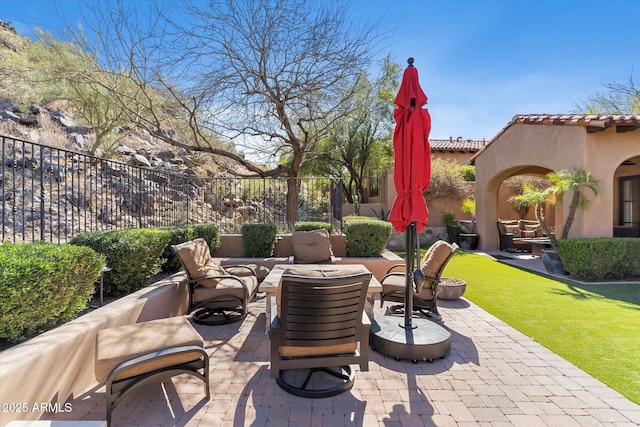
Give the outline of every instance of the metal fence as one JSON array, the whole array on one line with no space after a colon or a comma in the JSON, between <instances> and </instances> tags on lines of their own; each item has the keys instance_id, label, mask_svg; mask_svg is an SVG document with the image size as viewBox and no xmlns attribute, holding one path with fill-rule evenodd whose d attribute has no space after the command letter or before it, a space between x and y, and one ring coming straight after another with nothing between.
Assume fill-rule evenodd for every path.
<instances>
[{"instance_id":1,"label":"metal fence","mask_svg":"<svg viewBox=\"0 0 640 427\"><path fill-rule=\"evenodd\" d=\"M201 178L187 174L177 175L90 156L83 154L3 136L1 149L2 153L0 207L1 238L3 242L34 241L48 241L62 243L79 233L111 229L157 227L209 222L219 224L222 233L238 233L242 224L248 222L265 222L278 224L283 231L290 231L292 225L286 215L287 178ZM319 178L301 178L297 180L298 196L298 220L330 221L341 217L341 184L339 179Z\"/></svg>"}]
</instances>

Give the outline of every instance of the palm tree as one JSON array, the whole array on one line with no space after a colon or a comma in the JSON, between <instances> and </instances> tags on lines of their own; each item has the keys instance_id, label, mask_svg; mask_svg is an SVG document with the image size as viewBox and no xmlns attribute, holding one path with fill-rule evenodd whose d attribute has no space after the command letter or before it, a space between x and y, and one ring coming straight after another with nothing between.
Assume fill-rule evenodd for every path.
<instances>
[{"instance_id":1,"label":"palm tree","mask_svg":"<svg viewBox=\"0 0 640 427\"><path fill-rule=\"evenodd\" d=\"M546 235L549 236L550 243L553 249L557 249L558 241L545 222L543 207L544 204L554 204L555 200L549 196L554 195L561 195L573 191L568 213L562 229L560 239L566 239L575 218L575 215L578 209L585 209L590 205L590 200L586 197L585 190L589 188L595 195L599 195L599 181L592 176L591 173L581 168L575 168L573 173L565 169L558 172L551 172L546 176L552 185L545 189L538 189L527 183L523 185L523 193L508 199L513 203L517 209L527 206L534 206L536 219L538 220Z\"/></svg>"},{"instance_id":2,"label":"palm tree","mask_svg":"<svg viewBox=\"0 0 640 427\"><path fill-rule=\"evenodd\" d=\"M596 197L599 193L599 181L592 176L591 173L581 168L574 168L574 173L564 170L548 174L548 178L552 185L552 191L556 194L560 195L573 190L572 198L566 220L564 224L561 239L567 238L569 230L575 218L575 214L578 208L582 210L586 209L590 204L590 200L586 197L585 190L590 189Z\"/></svg>"}]
</instances>

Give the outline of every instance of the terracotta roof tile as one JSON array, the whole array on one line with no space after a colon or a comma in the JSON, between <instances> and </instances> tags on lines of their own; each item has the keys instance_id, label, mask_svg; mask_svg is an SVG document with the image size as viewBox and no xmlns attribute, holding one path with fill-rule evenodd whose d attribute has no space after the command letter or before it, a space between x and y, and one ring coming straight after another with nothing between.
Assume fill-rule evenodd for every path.
<instances>
[{"instance_id":1,"label":"terracotta roof tile","mask_svg":"<svg viewBox=\"0 0 640 427\"><path fill-rule=\"evenodd\" d=\"M477 157L481 155L485 147L490 145L510 127L515 124L559 125L570 126L580 126L605 129L603 128L619 125L623 125L640 126L640 115L636 114L617 115L613 114L518 114L513 117L509 123L501 130L479 151L467 162L472 164Z\"/></svg>"},{"instance_id":2,"label":"terracotta roof tile","mask_svg":"<svg viewBox=\"0 0 640 427\"><path fill-rule=\"evenodd\" d=\"M470 140L472 139L463 140L461 136L454 140L451 136L450 139L430 139L429 141L432 151L443 151L476 152L486 145L486 140Z\"/></svg>"}]
</instances>

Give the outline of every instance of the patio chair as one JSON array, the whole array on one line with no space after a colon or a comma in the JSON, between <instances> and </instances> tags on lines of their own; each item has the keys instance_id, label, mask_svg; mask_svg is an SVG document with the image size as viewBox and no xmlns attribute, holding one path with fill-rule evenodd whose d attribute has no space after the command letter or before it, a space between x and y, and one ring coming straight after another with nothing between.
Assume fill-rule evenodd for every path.
<instances>
[{"instance_id":1,"label":"patio chair","mask_svg":"<svg viewBox=\"0 0 640 427\"><path fill-rule=\"evenodd\" d=\"M363 273L346 274L341 271L339 276L319 277L304 276L285 271L281 283L280 309L272 301L271 316L271 375L282 389L297 396L315 398L334 396L352 388L355 380L355 371L351 364L358 364L361 371L368 371L368 346L370 322L363 310L371 273ZM313 378L314 373L324 373ZM308 370L305 375L299 370Z\"/></svg>"},{"instance_id":2,"label":"patio chair","mask_svg":"<svg viewBox=\"0 0 640 427\"><path fill-rule=\"evenodd\" d=\"M421 262L420 269L426 279L414 294L414 310L434 320L442 320L437 307L437 289L444 269L458 247L455 243L452 245L440 239L428 249ZM396 264L389 269L381 282L383 288L380 302L381 308L385 301L404 302L405 296L405 264ZM390 310L395 313L402 313L404 309L404 304L392 306Z\"/></svg>"},{"instance_id":3,"label":"patio chair","mask_svg":"<svg viewBox=\"0 0 640 427\"><path fill-rule=\"evenodd\" d=\"M336 259L332 251L329 232L325 229L320 229L309 231L294 231L292 235L292 245L293 255L289 257L289 264L336 264Z\"/></svg>"},{"instance_id":4,"label":"patio chair","mask_svg":"<svg viewBox=\"0 0 640 427\"><path fill-rule=\"evenodd\" d=\"M244 319L248 313L247 308L248 302L255 296L258 286L258 279L254 268L247 265L228 265L222 266L211 258L209 246L203 238L172 246L187 275L189 287L189 307L188 312L193 314L194 321L199 324L216 325L230 323Z\"/></svg>"},{"instance_id":5,"label":"patio chair","mask_svg":"<svg viewBox=\"0 0 640 427\"><path fill-rule=\"evenodd\" d=\"M202 337L184 316L180 316L102 329L98 332L96 342L95 376L98 382L105 385L107 426L111 426L112 412L124 397L152 382L160 382L180 374L188 374L203 381L206 400L210 399L209 376L209 357L204 348L204 342Z\"/></svg>"}]
</instances>

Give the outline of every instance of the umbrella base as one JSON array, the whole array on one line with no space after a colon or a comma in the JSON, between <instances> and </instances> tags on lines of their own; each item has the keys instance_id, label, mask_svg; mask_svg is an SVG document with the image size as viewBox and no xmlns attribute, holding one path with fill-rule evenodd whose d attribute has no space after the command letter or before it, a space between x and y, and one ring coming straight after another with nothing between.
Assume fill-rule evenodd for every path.
<instances>
[{"instance_id":1,"label":"umbrella base","mask_svg":"<svg viewBox=\"0 0 640 427\"><path fill-rule=\"evenodd\" d=\"M442 326L427 319L412 318L412 327L404 327L404 317L386 315L372 320L370 332L370 344L374 350L389 356L394 357L398 360L403 359L411 360L415 363L421 360L428 361L445 357L451 351L451 333Z\"/></svg>"}]
</instances>

